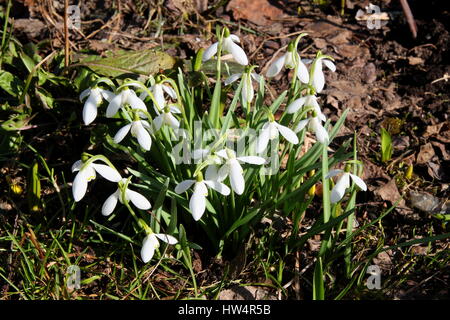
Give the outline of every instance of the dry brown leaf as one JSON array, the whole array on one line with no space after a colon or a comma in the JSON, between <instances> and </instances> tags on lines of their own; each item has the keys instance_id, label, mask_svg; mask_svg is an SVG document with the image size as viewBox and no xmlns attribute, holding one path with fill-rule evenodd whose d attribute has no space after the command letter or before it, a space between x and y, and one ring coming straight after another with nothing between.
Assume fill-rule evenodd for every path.
<instances>
[{"instance_id":1,"label":"dry brown leaf","mask_svg":"<svg viewBox=\"0 0 450 320\"><path fill-rule=\"evenodd\" d=\"M416 159L417 164L424 164L428 162L432 159L435 154L434 149L431 143L427 143L427 144L421 146L420 149L419 153L417 156L417 161Z\"/></svg>"},{"instance_id":2,"label":"dry brown leaf","mask_svg":"<svg viewBox=\"0 0 450 320\"><path fill-rule=\"evenodd\" d=\"M401 208L405 206L405 200L400 198L402 197L401 196L397 187L395 180L395 178L394 178L389 181L389 182L375 190L374 193L379 196L385 201L389 201L392 204L396 203L399 199L401 199L398 204Z\"/></svg>"},{"instance_id":3,"label":"dry brown leaf","mask_svg":"<svg viewBox=\"0 0 450 320\"><path fill-rule=\"evenodd\" d=\"M225 9L228 11L232 11L233 15L236 20L245 19L255 24L264 26L271 25L275 20L279 20L283 16L283 11L276 7L270 4L268 0L254 0L250 1L244 0L231 0Z\"/></svg>"}]
</instances>

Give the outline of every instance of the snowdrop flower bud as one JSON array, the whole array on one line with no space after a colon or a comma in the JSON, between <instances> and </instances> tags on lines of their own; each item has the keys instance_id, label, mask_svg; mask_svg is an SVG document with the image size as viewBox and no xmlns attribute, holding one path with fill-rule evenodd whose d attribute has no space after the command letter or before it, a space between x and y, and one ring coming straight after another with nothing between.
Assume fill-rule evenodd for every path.
<instances>
[{"instance_id":1,"label":"snowdrop flower bud","mask_svg":"<svg viewBox=\"0 0 450 320\"><path fill-rule=\"evenodd\" d=\"M88 159L83 159L75 162L72 167L72 172L79 171L75 177L72 187L73 197L76 202L80 201L84 196L87 190L88 182L96 178L96 173L98 173L106 179L113 182L119 182L122 178L117 170L107 165L100 164L92 162L88 162Z\"/></svg>"},{"instance_id":2,"label":"snowdrop flower bud","mask_svg":"<svg viewBox=\"0 0 450 320\"><path fill-rule=\"evenodd\" d=\"M241 195L245 189L245 182L243 174L243 170L240 164L240 162L258 165L266 164L266 160L264 158L256 156L248 156L236 157L236 153L232 150L228 149L223 149L215 153L224 159L225 159L225 164L219 169L218 174L218 180L223 181L226 177L230 176L230 183L233 190L236 194Z\"/></svg>"},{"instance_id":3,"label":"snowdrop flower bud","mask_svg":"<svg viewBox=\"0 0 450 320\"><path fill-rule=\"evenodd\" d=\"M207 172L206 179L207 180L203 180L203 176L200 172L196 180L188 179L190 180L185 180L178 184L175 189L175 192L179 194L186 192L194 184L193 193L190 199L189 206L191 212L195 221L200 220L204 213L206 206L206 197L208 194L208 188L211 188L225 196L228 196L230 193L230 188L218 180L217 174L214 170L210 170L210 172Z\"/></svg>"},{"instance_id":4,"label":"snowdrop flower bud","mask_svg":"<svg viewBox=\"0 0 450 320\"><path fill-rule=\"evenodd\" d=\"M222 44L222 50L227 53L231 54L236 62L242 65L248 65L248 59L243 49L239 45L235 44L240 42L240 38L233 34L230 34L228 28L226 28ZM203 54L202 62L207 61L213 57L217 52L218 48L218 42L214 42L211 46L207 48Z\"/></svg>"},{"instance_id":5,"label":"snowdrop flower bud","mask_svg":"<svg viewBox=\"0 0 450 320\"><path fill-rule=\"evenodd\" d=\"M337 169L331 171L327 174L326 178L330 178L337 175L343 173L333 188L331 192L331 203L336 203L340 201L343 197L347 188L350 187L350 177L353 181L361 190L366 191L367 187L363 180L359 177L347 171Z\"/></svg>"},{"instance_id":6,"label":"snowdrop flower bud","mask_svg":"<svg viewBox=\"0 0 450 320\"><path fill-rule=\"evenodd\" d=\"M172 236L167 234L161 234L153 233L150 229L150 231L147 235L143 240L143 242L141 250L141 258L145 264L146 263L149 262L152 258L156 249L160 246L158 239L163 241L169 244L173 245L178 243L178 240Z\"/></svg>"},{"instance_id":7,"label":"snowdrop flower bud","mask_svg":"<svg viewBox=\"0 0 450 320\"><path fill-rule=\"evenodd\" d=\"M298 144L299 142L298 138L295 132L287 127L277 123L274 119L272 114L270 120L263 125L262 129L257 141L256 150L257 153L261 153L267 148L269 141L278 138L280 133L287 141L293 144Z\"/></svg>"},{"instance_id":8,"label":"snowdrop flower bud","mask_svg":"<svg viewBox=\"0 0 450 320\"><path fill-rule=\"evenodd\" d=\"M113 92L97 87L92 87L94 88L89 88L83 91L80 95L80 101L88 97L85 102L82 113L84 124L88 125L94 121L97 115L97 108L101 103L103 99L107 100L108 102L112 100L114 96Z\"/></svg>"},{"instance_id":9,"label":"snowdrop flower bud","mask_svg":"<svg viewBox=\"0 0 450 320\"><path fill-rule=\"evenodd\" d=\"M313 65L312 81L311 83L317 93L319 93L323 90L325 83L325 79L324 74L322 68L322 63L333 72L335 72L336 68L335 64L330 60L324 57L319 57L315 62Z\"/></svg>"},{"instance_id":10,"label":"snowdrop flower bud","mask_svg":"<svg viewBox=\"0 0 450 320\"><path fill-rule=\"evenodd\" d=\"M110 102L107 108L106 112L106 116L109 118L113 117L119 110L121 108L126 104L130 105L131 108L140 110L147 111L147 109L144 102L138 97L134 91L127 88L122 89ZM146 118L145 114L141 113L140 115L142 118Z\"/></svg>"},{"instance_id":11,"label":"snowdrop flower bud","mask_svg":"<svg viewBox=\"0 0 450 320\"><path fill-rule=\"evenodd\" d=\"M117 190L107 198L102 207L102 214L105 216L109 216L114 210L119 200L123 205L122 192L124 192L124 196L126 201L130 201L138 208L142 210L147 210L151 208L151 204L144 196L139 193L128 188L128 179L124 178L118 182L119 186Z\"/></svg>"},{"instance_id":12,"label":"snowdrop flower bud","mask_svg":"<svg viewBox=\"0 0 450 320\"><path fill-rule=\"evenodd\" d=\"M314 112L316 112L320 120L325 121L326 121L326 118L324 114L323 114L317 101L317 97L313 95L309 95L302 97L291 102L287 108L286 112L289 113L295 113L304 107L312 107Z\"/></svg>"}]
</instances>

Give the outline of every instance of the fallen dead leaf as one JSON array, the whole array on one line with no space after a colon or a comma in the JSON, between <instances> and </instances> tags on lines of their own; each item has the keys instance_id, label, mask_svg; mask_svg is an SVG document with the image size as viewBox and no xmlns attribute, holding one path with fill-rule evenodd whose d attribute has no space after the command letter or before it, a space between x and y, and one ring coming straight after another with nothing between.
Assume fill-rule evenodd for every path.
<instances>
[{"instance_id":1,"label":"fallen dead leaf","mask_svg":"<svg viewBox=\"0 0 450 320\"><path fill-rule=\"evenodd\" d=\"M422 58L418 57L409 57L407 58L410 65L419 65L424 63L424 60Z\"/></svg>"},{"instance_id":2,"label":"fallen dead leaf","mask_svg":"<svg viewBox=\"0 0 450 320\"><path fill-rule=\"evenodd\" d=\"M270 25L276 20L280 19L283 15L283 11L276 7L270 4L269 0L254 0L250 1L242 0L231 0L228 4L226 8L227 11L232 11L233 15L236 20L245 19L255 24L265 26Z\"/></svg>"},{"instance_id":3,"label":"fallen dead leaf","mask_svg":"<svg viewBox=\"0 0 450 320\"><path fill-rule=\"evenodd\" d=\"M434 149L431 143L427 143L427 144L421 146L420 149L419 153L417 156L417 161L416 159L417 164L424 164L428 162L432 159L435 154Z\"/></svg>"},{"instance_id":4,"label":"fallen dead leaf","mask_svg":"<svg viewBox=\"0 0 450 320\"><path fill-rule=\"evenodd\" d=\"M379 196L385 201L389 201L392 205L393 204L400 200L398 204L401 208L405 206L405 201L401 196L397 187L395 180L395 178L392 178L389 182L375 190L374 193Z\"/></svg>"}]
</instances>

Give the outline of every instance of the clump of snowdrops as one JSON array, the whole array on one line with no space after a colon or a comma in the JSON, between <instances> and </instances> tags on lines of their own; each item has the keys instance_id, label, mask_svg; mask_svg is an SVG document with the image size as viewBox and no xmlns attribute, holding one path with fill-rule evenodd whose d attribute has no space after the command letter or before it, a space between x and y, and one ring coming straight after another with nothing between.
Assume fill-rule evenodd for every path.
<instances>
[{"instance_id":1,"label":"clump of snowdrops","mask_svg":"<svg viewBox=\"0 0 450 320\"><path fill-rule=\"evenodd\" d=\"M109 131L105 143L110 150L123 153L137 165L119 171L106 156L83 153L72 169L76 173L72 188L75 201L81 201L88 189L88 183L99 175L117 186L116 191L103 200L102 215L108 216L118 211L118 206L124 206L142 232L141 259L147 264L159 251L160 241L173 245L181 242L199 248L186 240L202 229L217 254L236 251L246 240L255 224L275 213L292 218L293 223L292 233L288 241L290 251L299 248L307 239L298 236L299 222L315 196L316 183L322 184L322 212L311 230L317 233L325 230L323 252L332 241L332 227L340 228L345 217L351 225L356 191L366 189L365 183L360 179L361 165L356 156L356 151L348 152L350 141L345 142L335 150L329 146L344 121L346 111L334 126L327 119L321 108L322 92L325 86L325 69L335 73L336 67L331 57L318 52L313 60L302 60L297 49L299 42L307 34L301 34L289 44L285 52L273 60L265 75L257 74L258 66L251 65L238 37L225 28L216 28L217 41L192 58L192 70L188 72L178 69L172 78L161 74L150 76L146 82L129 79L123 80L98 77L79 97L84 103L82 115L85 125L90 125L100 114L119 122L119 129ZM266 80L275 77L286 69L290 70L290 89L279 93L270 104L266 104ZM215 60L215 75L209 78L202 70L203 63ZM305 138L316 142L306 150ZM344 211L340 209L344 201L348 203Z\"/></svg>"}]
</instances>

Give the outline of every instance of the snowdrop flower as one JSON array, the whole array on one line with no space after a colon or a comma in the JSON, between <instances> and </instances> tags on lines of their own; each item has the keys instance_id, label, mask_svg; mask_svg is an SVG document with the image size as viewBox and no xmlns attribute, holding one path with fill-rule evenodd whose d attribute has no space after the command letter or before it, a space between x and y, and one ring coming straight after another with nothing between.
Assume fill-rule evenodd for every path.
<instances>
[{"instance_id":1,"label":"snowdrop flower","mask_svg":"<svg viewBox=\"0 0 450 320\"><path fill-rule=\"evenodd\" d=\"M229 28L225 28L224 39L223 37L222 48L223 51L231 54L236 62L242 65L248 65L248 59L243 49L239 45L235 44L240 42L239 37L233 34L230 34ZM217 53L218 47L218 41L206 49L203 55L202 61L204 62L210 59Z\"/></svg>"},{"instance_id":2,"label":"snowdrop flower","mask_svg":"<svg viewBox=\"0 0 450 320\"><path fill-rule=\"evenodd\" d=\"M335 64L330 60L325 57L318 57L320 58L316 59L313 65L312 75L312 79L311 84L314 88L317 93L319 93L323 90L325 83L325 79L324 74L322 68L322 61L328 69L329 69L333 72L335 72L336 68Z\"/></svg>"},{"instance_id":3,"label":"snowdrop flower","mask_svg":"<svg viewBox=\"0 0 450 320\"><path fill-rule=\"evenodd\" d=\"M226 86L236 81L240 78L242 78L243 84L241 93L243 104L246 105L247 103L251 103L254 97L254 91L252 83L252 79L258 82L259 83L261 76L249 70L245 70L243 73L239 74L240 73L233 74L223 82Z\"/></svg>"},{"instance_id":4,"label":"snowdrop flower","mask_svg":"<svg viewBox=\"0 0 450 320\"><path fill-rule=\"evenodd\" d=\"M147 111L147 109L144 102L138 97L134 91L127 88L125 88L116 95L110 102L107 108L106 112L106 116L109 118L113 117L119 110L121 108L126 104L130 105L132 109L137 109ZM146 118L145 114L141 113L140 116Z\"/></svg>"},{"instance_id":5,"label":"snowdrop flower","mask_svg":"<svg viewBox=\"0 0 450 320\"><path fill-rule=\"evenodd\" d=\"M248 156L236 157L236 153L230 149L224 149L217 152L216 154L225 159L225 164L219 169L218 174L218 180L222 181L228 176L230 177L230 181L232 189L236 194L241 195L245 188L245 182L243 174L243 170L240 164L240 162L258 165L261 165L266 163L265 159L261 157L257 156Z\"/></svg>"},{"instance_id":6,"label":"snowdrop flower","mask_svg":"<svg viewBox=\"0 0 450 320\"><path fill-rule=\"evenodd\" d=\"M151 137L147 129L151 130L151 126L148 122L144 120L140 120L138 118L123 127L118 131L114 137L114 143L120 143L125 137L131 129L131 135L137 138L139 145L145 150L149 151L151 147L152 142Z\"/></svg>"},{"instance_id":7,"label":"snowdrop flower","mask_svg":"<svg viewBox=\"0 0 450 320\"><path fill-rule=\"evenodd\" d=\"M144 263L145 263L149 262L152 258L156 249L160 246L158 239L163 241L169 244L173 245L178 243L177 239L170 235L166 234L161 234L153 233L151 230L150 233L144 238L141 250L141 257Z\"/></svg>"},{"instance_id":8,"label":"snowdrop flower","mask_svg":"<svg viewBox=\"0 0 450 320\"><path fill-rule=\"evenodd\" d=\"M326 178L330 178L339 174L343 173L333 188L331 192L331 203L336 203L340 201L343 197L347 188L350 187L350 177L353 181L361 190L366 191L367 187L363 180L359 177L349 172L340 169L336 169L331 171L327 174Z\"/></svg>"},{"instance_id":9,"label":"snowdrop flower","mask_svg":"<svg viewBox=\"0 0 450 320\"><path fill-rule=\"evenodd\" d=\"M86 165L87 159L85 161L79 160L74 163L72 167L72 172L79 171L75 177L72 187L73 197L76 202L80 201L84 196L86 192L87 188L88 182L96 178L96 173L98 173L106 179L113 182L119 182L122 178L117 170L107 165L95 163L93 161Z\"/></svg>"},{"instance_id":10,"label":"snowdrop flower","mask_svg":"<svg viewBox=\"0 0 450 320\"><path fill-rule=\"evenodd\" d=\"M80 95L80 101L88 97L85 102L82 114L83 120L85 125L88 125L94 121L97 115L97 109L103 99L107 100L108 102L112 100L114 96L113 92L97 87L92 87L94 88L89 88L83 91Z\"/></svg>"},{"instance_id":11,"label":"snowdrop flower","mask_svg":"<svg viewBox=\"0 0 450 320\"><path fill-rule=\"evenodd\" d=\"M164 96L164 91L171 99L175 100L177 99L177 95L174 89L173 88L162 83L156 83L156 84L150 87L149 89L152 93L157 103L157 107L155 104L155 109L158 113L159 112L164 109L164 108L166 104L166 99ZM143 100L149 95L145 91L138 97Z\"/></svg>"},{"instance_id":12,"label":"snowdrop flower","mask_svg":"<svg viewBox=\"0 0 450 320\"><path fill-rule=\"evenodd\" d=\"M294 113L296 112L305 106L306 107L312 107L315 112L316 112L318 116L321 121L326 121L326 118L324 114L323 114L317 101L317 97L313 95L309 95L302 97L293 101L287 108L286 112L289 113Z\"/></svg>"},{"instance_id":13,"label":"snowdrop flower","mask_svg":"<svg viewBox=\"0 0 450 320\"><path fill-rule=\"evenodd\" d=\"M182 112L175 106L171 106L169 107L165 107L162 113L157 112L158 116L153 120L153 124L156 131L160 129L163 124L164 124L168 125L174 129L179 129L180 125L179 121L176 119L172 113L179 114Z\"/></svg>"},{"instance_id":14,"label":"snowdrop flower","mask_svg":"<svg viewBox=\"0 0 450 320\"><path fill-rule=\"evenodd\" d=\"M208 187L220 193L225 196L227 196L231 193L229 187L224 184L217 179L217 171L211 170L206 172L206 180L203 180L202 174L197 175L197 180L193 180L191 179L183 181L176 186L175 192L179 194L186 192L194 184L193 190L194 190L189 203L189 207L195 221L199 221L204 213L206 206L206 197L208 194Z\"/></svg>"},{"instance_id":15,"label":"snowdrop flower","mask_svg":"<svg viewBox=\"0 0 450 320\"><path fill-rule=\"evenodd\" d=\"M313 115L310 117L299 122L294 131L297 132L301 131L303 129L307 126L310 131L314 132L316 137L318 141L324 144L328 144L329 140L329 136L327 131L323 126L322 124L323 118L313 110Z\"/></svg>"},{"instance_id":16,"label":"snowdrop flower","mask_svg":"<svg viewBox=\"0 0 450 320\"><path fill-rule=\"evenodd\" d=\"M279 124L275 121L273 115L269 113L269 121L263 125L261 133L258 138L256 148L256 152L259 153L263 152L267 147L269 140L277 139L280 133L287 141L293 144L298 144L299 141L296 133L287 127Z\"/></svg>"},{"instance_id":17,"label":"snowdrop flower","mask_svg":"<svg viewBox=\"0 0 450 320\"><path fill-rule=\"evenodd\" d=\"M296 77L303 83L309 83L309 75L308 70L306 66L302 60L301 60L299 55L293 42L291 42L288 47L288 51L274 62L269 68L266 74L268 78L275 77L281 71L283 67L290 69L298 68L297 69Z\"/></svg>"},{"instance_id":18,"label":"snowdrop flower","mask_svg":"<svg viewBox=\"0 0 450 320\"><path fill-rule=\"evenodd\" d=\"M151 208L151 204L144 196L139 193L128 188L128 179L124 178L118 182L119 186L117 190L107 198L102 207L102 214L105 216L109 216L114 210L116 206L118 201L123 204L122 196L122 192L124 192L125 200L130 201L138 208L142 210L147 210Z\"/></svg>"}]
</instances>

